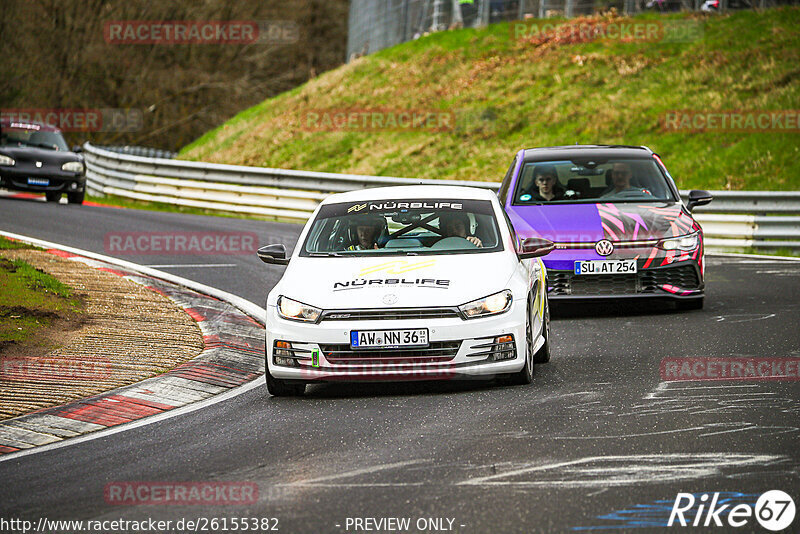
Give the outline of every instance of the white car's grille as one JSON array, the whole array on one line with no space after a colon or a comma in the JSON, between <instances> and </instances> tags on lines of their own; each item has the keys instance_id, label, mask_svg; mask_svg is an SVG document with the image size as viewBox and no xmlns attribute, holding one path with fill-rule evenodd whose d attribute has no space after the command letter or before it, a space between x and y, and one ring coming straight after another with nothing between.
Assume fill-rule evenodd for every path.
<instances>
[{"instance_id":1,"label":"white car's grille","mask_svg":"<svg viewBox=\"0 0 800 534\"><path fill-rule=\"evenodd\" d=\"M416 364L423 363L438 363L452 360L456 355L461 345L461 341L447 341L443 342L432 342L428 347L392 349L362 349L354 350L347 344L322 344L320 347L327 361L335 365L394 364L412 363Z\"/></svg>"}]
</instances>

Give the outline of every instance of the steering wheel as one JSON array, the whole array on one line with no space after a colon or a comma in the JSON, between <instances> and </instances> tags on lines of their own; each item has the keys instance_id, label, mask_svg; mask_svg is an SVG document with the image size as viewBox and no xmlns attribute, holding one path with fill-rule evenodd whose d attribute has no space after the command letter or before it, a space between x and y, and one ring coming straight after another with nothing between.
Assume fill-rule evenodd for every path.
<instances>
[{"instance_id":1,"label":"steering wheel","mask_svg":"<svg viewBox=\"0 0 800 534\"><path fill-rule=\"evenodd\" d=\"M431 246L430 249L447 250L458 250L466 248L471 249L478 248L475 244L462 237L453 236L449 237L446 237L438 241Z\"/></svg>"}]
</instances>

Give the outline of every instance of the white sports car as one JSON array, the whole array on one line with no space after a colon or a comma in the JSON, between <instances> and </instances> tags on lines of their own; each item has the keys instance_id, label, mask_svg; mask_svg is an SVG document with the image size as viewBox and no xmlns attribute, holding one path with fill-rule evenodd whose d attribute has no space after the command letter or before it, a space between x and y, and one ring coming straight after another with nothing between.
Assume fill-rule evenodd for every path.
<instances>
[{"instance_id":1,"label":"white sports car","mask_svg":"<svg viewBox=\"0 0 800 534\"><path fill-rule=\"evenodd\" d=\"M266 303L266 384L271 395L300 395L311 381L395 381L500 376L513 383L530 384L535 364L549 361L549 310L546 293L546 269L539 258L554 249L553 242L533 237L520 244L494 192L468 187L419 185L368 189L333 195L320 204L304 228L290 260L282 244L263 247L257 253L265 263L288 265L283 277L269 294Z\"/></svg>"}]
</instances>

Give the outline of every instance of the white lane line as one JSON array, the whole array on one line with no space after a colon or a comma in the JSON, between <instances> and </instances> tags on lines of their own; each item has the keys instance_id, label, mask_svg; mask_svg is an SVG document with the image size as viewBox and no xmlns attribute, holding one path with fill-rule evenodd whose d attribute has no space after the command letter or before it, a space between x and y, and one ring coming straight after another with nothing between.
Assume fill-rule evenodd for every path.
<instances>
[{"instance_id":1,"label":"white lane line","mask_svg":"<svg viewBox=\"0 0 800 534\"><path fill-rule=\"evenodd\" d=\"M238 267L238 264L224 263L220 263L216 264L211 263L207 264L151 264L145 265L145 267L152 268L193 268L197 267L204 268L229 267Z\"/></svg>"},{"instance_id":2,"label":"white lane line","mask_svg":"<svg viewBox=\"0 0 800 534\"><path fill-rule=\"evenodd\" d=\"M427 484L424 482L393 482L383 483L379 482L361 483L326 483L308 483L276 484L276 486L289 487L311 487L334 488L354 488L391 487L422 486Z\"/></svg>"},{"instance_id":3,"label":"white lane line","mask_svg":"<svg viewBox=\"0 0 800 534\"><path fill-rule=\"evenodd\" d=\"M742 260L737 262L735 263L737 264L779 264L781 260Z\"/></svg>"},{"instance_id":4,"label":"white lane line","mask_svg":"<svg viewBox=\"0 0 800 534\"><path fill-rule=\"evenodd\" d=\"M215 297L230 303L255 319L264 325L264 309L259 305L245 299L219 289L211 287L189 279L126 261L80 249L0 230L0 235L45 248L58 249L69 253L102 261L183 286L201 293ZM229 399L245 393L259 386L263 387L265 379L261 377L221 394L155 415L84 435L11 453L0 455L0 463L30 455L61 448L108 436L175 417L190 413L194 411Z\"/></svg>"},{"instance_id":5,"label":"white lane line","mask_svg":"<svg viewBox=\"0 0 800 534\"><path fill-rule=\"evenodd\" d=\"M679 387L671 388L670 392L671 391L696 390L719 389L744 388L749 388L760 387L759 384L729 384L731 385L717 386L705 386ZM672 384L679 384L679 382L666 382Z\"/></svg>"},{"instance_id":6,"label":"white lane line","mask_svg":"<svg viewBox=\"0 0 800 534\"><path fill-rule=\"evenodd\" d=\"M776 313L771 313L769 314L736 314L720 315L713 317L718 320L715 322L726 322L729 324L758 321L776 317ZM738 318L739 319L731 320L727 320L730 318Z\"/></svg>"},{"instance_id":7,"label":"white lane line","mask_svg":"<svg viewBox=\"0 0 800 534\"><path fill-rule=\"evenodd\" d=\"M581 440L610 439L617 439L624 438L641 437L677 433L692 431L699 431L707 428L704 426L688 428L650 432L634 434L625 434L606 436L556 436L552 439L569 440Z\"/></svg>"},{"instance_id":8,"label":"white lane line","mask_svg":"<svg viewBox=\"0 0 800 534\"><path fill-rule=\"evenodd\" d=\"M352 477L360 475L373 473L390 469L429 462L429 460L413 460L383 464L361 468L347 472L324 476L306 480L302 480L284 484L278 484L281 486L300 486L315 485L322 482L344 478Z\"/></svg>"},{"instance_id":9,"label":"white lane line","mask_svg":"<svg viewBox=\"0 0 800 534\"><path fill-rule=\"evenodd\" d=\"M646 483L672 483L682 480L693 480L718 474L724 469L738 469L755 466L767 466L787 460L787 456L729 453L674 453L672 454L650 455L594 456L562 462L524 467L493 475L470 478L455 485L460 486L505 486L522 488L555 487L576 488L622 486L633 486ZM504 480L512 477L543 472L542 478L529 480Z\"/></svg>"},{"instance_id":10,"label":"white lane line","mask_svg":"<svg viewBox=\"0 0 800 534\"><path fill-rule=\"evenodd\" d=\"M765 258L774 260L787 261L800 261L800 257L776 256L772 255L750 254L735 253L713 252L707 252L706 255L709 256L730 257L739 258L745 258L749 259L758 258Z\"/></svg>"},{"instance_id":11,"label":"white lane line","mask_svg":"<svg viewBox=\"0 0 800 534\"><path fill-rule=\"evenodd\" d=\"M728 433L740 432L755 429L761 428L755 424L748 424L748 426L726 430L700 434L699 437L705 437L723 434Z\"/></svg>"}]
</instances>

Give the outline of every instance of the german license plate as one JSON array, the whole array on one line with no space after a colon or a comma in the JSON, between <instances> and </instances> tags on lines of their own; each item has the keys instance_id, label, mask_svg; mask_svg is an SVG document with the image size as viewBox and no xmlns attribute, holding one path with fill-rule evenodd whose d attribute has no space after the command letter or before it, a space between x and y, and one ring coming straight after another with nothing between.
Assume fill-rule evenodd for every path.
<instances>
[{"instance_id":1,"label":"german license plate","mask_svg":"<svg viewBox=\"0 0 800 534\"><path fill-rule=\"evenodd\" d=\"M350 335L351 341L351 347L355 349L380 347L389 348L414 347L423 347L428 346L428 329L399 329L397 330L383 330L351 331Z\"/></svg>"},{"instance_id":2,"label":"german license plate","mask_svg":"<svg viewBox=\"0 0 800 534\"><path fill-rule=\"evenodd\" d=\"M43 178L35 178L29 177L27 180L28 185L43 186L49 186L49 179Z\"/></svg>"},{"instance_id":3,"label":"german license plate","mask_svg":"<svg viewBox=\"0 0 800 534\"><path fill-rule=\"evenodd\" d=\"M618 274L637 273L637 267L636 260L630 260L598 260L576 261L574 264L574 275Z\"/></svg>"}]
</instances>

